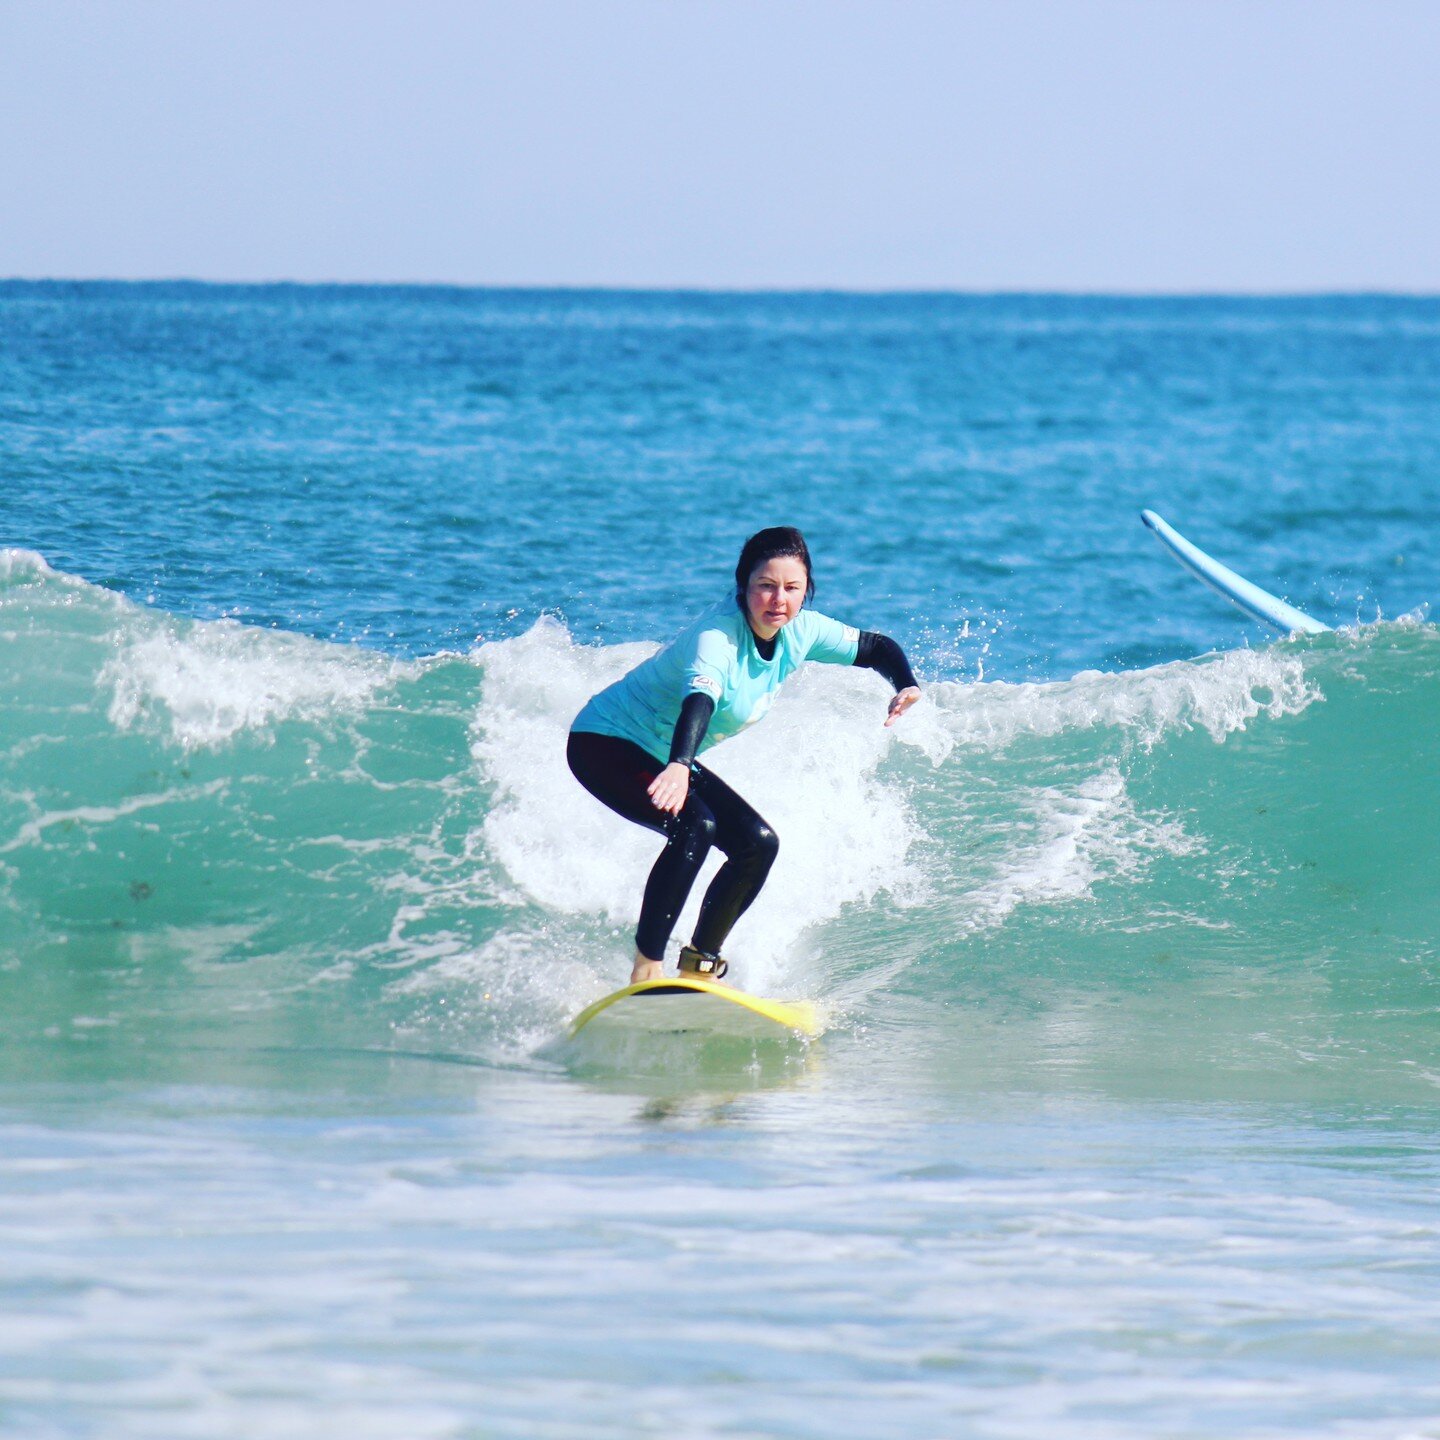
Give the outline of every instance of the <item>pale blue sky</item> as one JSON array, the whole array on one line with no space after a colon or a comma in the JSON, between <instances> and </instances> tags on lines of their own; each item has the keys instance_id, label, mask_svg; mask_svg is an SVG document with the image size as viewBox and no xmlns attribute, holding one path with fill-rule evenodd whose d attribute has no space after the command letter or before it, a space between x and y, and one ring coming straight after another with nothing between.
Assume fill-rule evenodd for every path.
<instances>
[{"instance_id":1,"label":"pale blue sky","mask_svg":"<svg viewBox=\"0 0 1440 1440\"><path fill-rule=\"evenodd\" d=\"M0 0L0 276L446 281L485 284L1201 291L1387 290L1440 292L1440 0L746 0L471 0L284 0Z\"/></svg>"}]
</instances>

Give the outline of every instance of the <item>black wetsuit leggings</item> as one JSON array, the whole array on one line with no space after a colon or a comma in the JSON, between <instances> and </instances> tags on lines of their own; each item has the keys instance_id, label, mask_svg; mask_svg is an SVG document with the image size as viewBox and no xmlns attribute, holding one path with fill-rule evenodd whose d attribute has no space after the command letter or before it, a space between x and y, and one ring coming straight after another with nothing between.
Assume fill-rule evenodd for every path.
<instances>
[{"instance_id":1,"label":"black wetsuit leggings","mask_svg":"<svg viewBox=\"0 0 1440 1440\"><path fill-rule=\"evenodd\" d=\"M728 857L706 891L692 943L697 948L717 956L729 932L760 891L778 851L778 838L763 819L730 787L698 763L692 764L688 798L678 817L658 810L646 791L664 765L628 740L586 732L571 732L566 756L573 774L592 795L624 818L665 836L667 843L650 871L634 943L641 956L661 960L675 922L712 844Z\"/></svg>"}]
</instances>

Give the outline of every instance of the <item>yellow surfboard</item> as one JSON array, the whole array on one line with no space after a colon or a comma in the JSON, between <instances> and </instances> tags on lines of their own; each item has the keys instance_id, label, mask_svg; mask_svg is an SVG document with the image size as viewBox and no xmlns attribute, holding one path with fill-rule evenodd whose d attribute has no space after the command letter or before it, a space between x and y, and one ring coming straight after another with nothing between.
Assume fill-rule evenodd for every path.
<instances>
[{"instance_id":1,"label":"yellow surfboard","mask_svg":"<svg viewBox=\"0 0 1440 1440\"><path fill-rule=\"evenodd\" d=\"M648 981L632 985L604 997L582 1011L571 1025L570 1036L605 1034L695 1034L775 1041L794 1035L812 1038L822 1030L814 1005L804 1001L782 1001L756 997L727 985L688 976Z\"/></svg>"}]
</instances>

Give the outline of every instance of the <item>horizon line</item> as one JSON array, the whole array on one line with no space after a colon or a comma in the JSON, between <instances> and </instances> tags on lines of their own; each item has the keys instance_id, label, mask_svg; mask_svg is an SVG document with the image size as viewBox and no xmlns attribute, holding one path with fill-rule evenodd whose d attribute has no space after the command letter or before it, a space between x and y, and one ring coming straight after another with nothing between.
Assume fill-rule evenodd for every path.
<instances>
[{"instance_id":1,"label":"horizon line","mask_svg":"<svg viewBox=\"0 0 1440 1440\"><path fill-rule=\"evenodd\" d=\"M197 276L0 275L0 286L123 285L140 287L185 286L197 288L302 289L400 289L520 293L741 296L843 296L859 298L900 297L1134 299L1440 299L1440 289L1411 289L1350 286L1286 289L1242 288L1087 288L1067 286L1002 287L911 285L856 286L825 284L803 285L763 284L746 285L485 281L370 279L221 278Z\"/></svg>"}]
</instances>

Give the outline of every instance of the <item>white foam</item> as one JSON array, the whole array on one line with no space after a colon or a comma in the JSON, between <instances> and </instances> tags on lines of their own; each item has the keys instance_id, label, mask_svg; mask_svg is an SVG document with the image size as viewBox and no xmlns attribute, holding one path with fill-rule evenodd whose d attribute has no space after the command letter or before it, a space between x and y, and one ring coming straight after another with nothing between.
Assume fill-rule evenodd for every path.
<instances>
[{"instance_id":1,"label":"white foam","mask_svg":"<svg viewBox=\"0 0 1440 1440\"><path fill-rule=\"evenodd\" d=\"M60 573L55 571L41 554L36 551L18 548L0 548L0 583L9 583L28 580L57 578Z\"/></svg>"},{"instance_id":2,"label":"white foam","mask_svg":"<svg viewBox=\"0 0 1440 1440\"><path fill-rule=\"evenodd\" d=\"M190 801L220 793L224 788L225 781L214 781L202 785L186 786L150 795L133 796L113 806L83 806L39 813L27 820L11 838L0 845L0 854L42 844L47 830L57 826L71 827L78 824L90 828L98 828L129 817L139 812L181 801ZM28 793L21 798L33 806L35 798Z\"/></svg>"},{"instance_id":3,"label":"white foam","mask_svg":"<svg viewBox=\"0 0 1440 1440\"><path fill-rule=\"evenodd\" d=\"M120 728L158 728L185 749L220 747L245 730L267 738L276 722L295 719L317 721L358 709L405 668L400 663L355 647L328 644L287 632L263 630L230 621L183 622L147 613L100 673L99 683L112 689L108 718Z\"/></svg>"},{"instance_id":4,"label":"white foam","mask_svg":"<svg viewBox=\"0 0 1440 1440\"><path fill-rule=\"evenodd\" d=\"M790 683L763 725L706 753L705 762L755 805L781 837L780 855L769 882L751 911L743 918L727 951L745 985L762 991L793 982L794 951L807 929L879 891L913 886L917 877L907 858L917 831L898 785L878 773L896 732L885 729L886 687L870 673L817 665ZM516 896L549 912L593 919L619 932L592 961L613 978L629 965L628 947L646 875L660 848L660 838L613 815L582 790L563 759L569 724L587 698L650 653L652 646L583 647L573 644L563 626L547 619L519 638L484 645L475 656L484 669L483 701L475 718L474 754L495 794L483 827L485 849L515 884ZM676 941L690 934L705 886L721 859L712 855L676 928Z\"/></svg>"},{"instance_id":5,"label":"white foam","mask_svg":"<svg viewBox=\"0 0 1440 1440\"><path fill-rule=\"evenodd\" d=\"M1034 787L1011 796L1028 820L991 875L966 894L962 924L974 930L996 927L1022 905L1052 904L1089 898L1098 882L1109 879L1135 879L1161 854L1184 856L1200 847L1175 819L1143 815L1134 804L1118 769L1109 767L1074 786Z\"/></svg>"},{"instance_id":6,"label":"white foam","mask_svg":"<svg viewBox=\"0 0 1440 1440\"><path fill-rule=\"evenodd\" d=\"M1306 675L1301 653L1278 646L1263 650L1242 649L1198 660L1174 662L1138 671L1114 673L1086 671L1064 682L1011 684L1006 682L963 684L943 682L930 688L935 705L933 722L914 727L904 738L922 747L938 764L956 744L991 750L1004 749L1022 736L1046 736L1105 727L1121 730L1145 747L1152 746L1169 733L1200 727L1219 743L1260 716L1274 718L1298 713L1325 697Z\"/></svg>"},{"instance_id":7,"label":"white foam","mask_svg":"<svg viewBox=\"0 0 1440 1440\"><path fill-rule=\"evenodd\" d=\"M425 998L431 1006L450 1009L444 1019L457 1019L468 1041L490 1025L497 1050L491 1058L520 1061L544 1042L554 1039L562 1023L580 1011L600 990L617 988L627 976L617 972L601 983L595 967L577 958L575 946L545 927L526 926L523 921L486 940L481 946L458 948L390 983L390 994ZM434 1010L418 1012L410 1025L422 1031L436 1019Z\"/></svg>"},{"instance_id":8,"label":"white foam","mask_svg":"<svg viewBox=\"0 0 1440 1440\"><path fill-rule=\"evenodd\" d=\"M905 903L923 895L924 879L914 855L921 831L897 768L882 764L897 741L941 764L960 746L998 751L1019 738L1106 727L1148 747L1166 734L1200 726L1218 742L1258 717L1295 714L1324 697L1307 679L1300 653L1249 650L1122 674L1087 673L1055 684L940 684L890 731L884 727L886 687L868 672L810 666L789 684L764 724L706 753L706 763L756 805L781 836L781 854L769 883L726 949L746 987L773 992L815 981L803 973L806 932L885 890ZM544 621L519 638L483 646L475 656L486 672L482 703L475 718L473 753L495 792L480 845L514 885L513 903L543 912L592 922L567 936L547 934L551 954L588 962L614 980L622 975L645 878L660 840L608 813L576 785L563 761L568 724L588 696L649 654L652 646L579 647L555 621ZM953 924L972 929L993 928L1020 907L1086 899L1103 880L1137 878L1160 854L1189 855L1198 845L1176 820L1138 811L1113 760L1096 757L1099 769L1077 782L1016 788L1007 794L1008 833L989 871L976 877ZM706 882L720 862L712 856L676 928L676 939L689 935Z\"/></svg>"}]
</instances>

